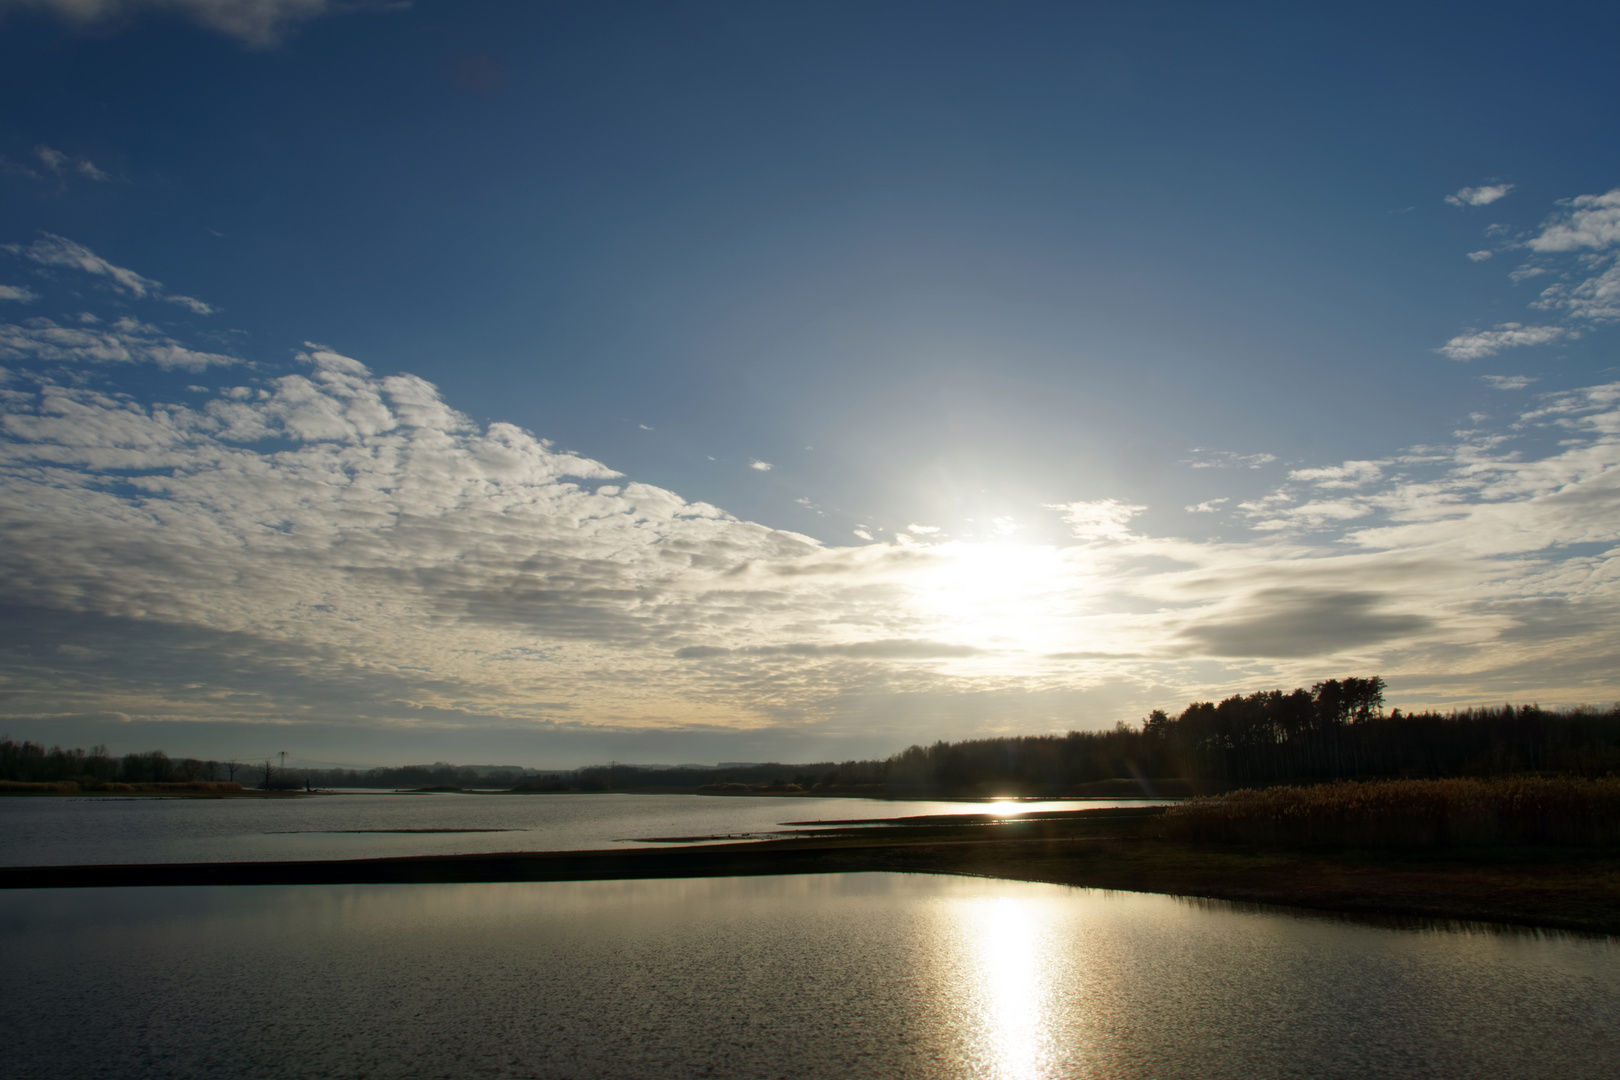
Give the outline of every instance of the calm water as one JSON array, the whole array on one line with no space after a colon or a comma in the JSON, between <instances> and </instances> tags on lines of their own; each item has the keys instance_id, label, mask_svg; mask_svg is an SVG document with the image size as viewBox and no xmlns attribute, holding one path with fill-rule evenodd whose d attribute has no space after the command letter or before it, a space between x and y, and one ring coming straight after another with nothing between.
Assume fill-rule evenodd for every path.
<instances>
[{"instance_id":1,"label":"calm water","mask_svg":"<svg viewBox=\"0 0 1620 1080\"><path fill-rule=\"evenodd\" d=\"M1620 1058L1620 947L1611 941L1432 929L1391 929L1130 894L964 878L858 874L679 881L342 887L64 890L0 893L0 947L8 991L0 1000L11 1077L981 1077L1023 1080L1051 1077L1608 1077Z\"/></svg>"},{"instance_id":2,"label":"calm water","mask_svg":"<svg viewBox=\"0 0 1620 1080\"><path fill-rule=\"evenodd\" d=\"M985 812L999 805L1022 812L1149 804L1133 800L1038 802L1000 804L777 797L714 797L683 795L583 795L493 796L446 794L348 794L283 799L215 799L0 797L0 866L353 858L525 850L585 850L614 847L651 837L740 836L777 830L782 822L792 821ZM414 830L507 830L420 833L369 830Z\"/></svg>"}]
</instances>

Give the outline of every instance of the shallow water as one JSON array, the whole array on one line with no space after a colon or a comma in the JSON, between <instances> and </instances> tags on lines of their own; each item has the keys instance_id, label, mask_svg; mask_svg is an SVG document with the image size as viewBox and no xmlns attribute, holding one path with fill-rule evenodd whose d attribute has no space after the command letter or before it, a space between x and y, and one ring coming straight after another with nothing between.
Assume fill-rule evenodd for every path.
<instances>
[{"instance_id":1,"label":"shallow water","mask_svg":"<svg viewBox=\"0 0 1620 1080\"><path fill-rule=\"evenodd\" d=\"M1550 935L1371 926L1145 895L968 878L858 874L631 882L274 888L46 890L0 894L0 943L9 988L0 1005L12 1077L984 1077L1031 1080L1053 1077L1612 1077L1620 1044L1620 949L1614 942Z\"/></svg>"},{"instance_id":2,"label":"shallow water","mask_svg":"<svg viewBox=\"0 0 1620 1080\"><path fill-rule=\"evenodd\" d=\"M535 850L585 850L632 845L641 837L744 836L778 830L785 821L989 812L997 807L1024 812L1151 804L1138 800L1025 802L1004 804L789 797L719 797L684 795L494 795L366 793L286 798L0 797L0 865L27 866L73 864L331 859ZM499 830L479 831L388 832L383 830Z\"/></svg>"}]
</instances>

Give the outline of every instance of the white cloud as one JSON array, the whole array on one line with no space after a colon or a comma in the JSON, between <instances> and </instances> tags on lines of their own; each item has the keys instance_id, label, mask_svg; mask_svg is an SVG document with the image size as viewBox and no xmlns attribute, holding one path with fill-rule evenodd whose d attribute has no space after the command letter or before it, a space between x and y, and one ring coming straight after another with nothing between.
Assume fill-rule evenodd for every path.
<instances>
[{"instance_id":1,"label":"white cloud","mask_svg":"<svg viewBox=\"0 0 1620 1080\"><path fill-rule=\"evenodd\" d=\"M1534 264L1525 264L1508 273L1510 280L1515 284L1540 276L1545 276L1553 271L1547 267Z\"/></svg>"},{"instance_id":2,"label":"white cloud","mask_svg":"<svg viewBox=\"0 0 1620 1080\"><path fill-rule=\"evenodd\" d=\"M114 265L78 243L47 232L25 250L27 257L40 265L68 268L98 276L111 278L116 288L138 298L145 298L150 294L161 295L161 283L145 277L131 270Z\"/></svg>"},{"instance_id":3,"label":"white cloud","mask_svg":"<svg viewBox=\"0 0 1620 1080\"><path fill-rule=\"evenodd\" d=\"M241 363L235 357L190 349L151 325L125 316L103 330L61 326L47 318L32 318L20 323L0 323L0 358L14 361L60 363L152 363L164 368L196 371L211 366L227 366Z\"/></svg>"},{"instance_id":4,"label":"white cloud","mask_svg":"<svg viewBox=\"0 0 1620 1080\"><path fill-rule=\"evenodd\" d=\"M1229 498L1223 498L1208 500L1197 504L1186 506L1185 511L1191 513L1216 513L1222 505L1228 502Z\"/></svg>"},{"instance_id":5,"label":"white cloud","mask_svg":"<svg viewBox=\"0 0 1620 1080\"><path fill-rule=\"evenodd\" d=\"M1485 375L1480 378L1489 386L1494 389L1507 391L1524 389L1539 380L1535 377L1520 375Z\"/></svg>"},{"instance_id":6,"label":"white cloud","mask_svg":"<svg viewBox=\"0 0 1620 1080\"><path fill-rule=\"evenodd\" d=\"M929 535L938 533L941 531L940 527L913 523L907 527L907 531L913 534L920 535Z\"/></svg>"},{"instance_id":7,"label":"white cloud","mask_svg":"<svg viewBox=\"0 0 1620 1080\"><path fill-rule=\"evenodd\" d=\"M199 315L210 315L216 313L218 309L200 300L187 296L171 294L163 298L169 302L186 308Z\"/></svg>"},{"instance_id":8,"label":"white cloud","mask_svg":"<svg viewBox=\"0 0 1620 1080\"><path fill-rule=\"evenodd\" d=\"M1337 466L1293 470L1288 475L1290 480L1307 483L1324 488L1348 488L1362 486L1382 478L1387 461L1359 460L1345 462Z\"/></svg>"},{"instance_id":9,"label":"white cloud","mask_svg":"<svg viewBox=\"0 0 1620 1080\"><path fill-rule=\"evenodd\" d=\"M31 303L39 299L39 295L27 287L4 285L0 285L0 300L23 303Z\"/></svg>"},{"instance_id":10,"label":"white cloud","mask_svg":"<svg viewBox=\"0 0 1620 1080\"><path fill-rule=\"evenodd\" d=\"M1194 447L1187 452L1195 456L1181 462L1195 469L1226 468L1239 468L1258 469L1277 460L1276 455L1264 452L1244 455L1232 451L1216 450Z\"/></svg>"},{"instance_id":11,"label":"white cloud","mask_svg":"<svg viewBox=\"0 0 1620 1080\"><path fill-rule=\"evenodd\" d=\"M1467 253L1467 258L1476 263L1488 260L1494 255L1493 251L1486 249Z\"/></svg>"},{"instance_id":12,"label":"white cloud","mask_svg":"<svg viewBox=\"0 0 1620 1080\"><path fill-rule=\"evenodd\" d=\"M1482 206L1491 204L1506 196L1514 189L1515 185L1511 184L1498 183L1482 185L1477 187L1464 187L1454 194L1445 196L1444 202L1456 206Z\"/></svg>"},{"instance_id":13,"label":"white cloud","mask_svg":"<svg viewBox=\"0 0 1620 1080\"><path fill-rule=\"evenodd\" d=\"M129 269L113 264L77 242L45 232L41 239L19 251L32 261L44 267L68 269L110 279L115 290L140 298L162 299L187 309L198 315L213 315L218 309L201 300L189 296L165 293L161 283Z\"/></svg>"},{"instance_id":14,"label":"white cloud","mask_svg":"<svg viewBox=\"0 0 1620 1080\"><path fill-rule=\"evenodd\" d=\"M71 156L43 144L35 146L34 153L52 172L59 175L70 170L95 181L106 182L112 180L109 175L97 167L87 158Z\"/></svg>"},{"instance_id":15,"label":"white cloud","mask_svg":"<svg viewBox=\"0 0 1620 1080\"><path fill-rule=\"evenodd\" d=\"M1536 252L1568 252L1586 248L1602 250L1620 243L1620 187L1603 194L1578 196L1564 203L1571 209L1550 219L1539 235L1529 241L1528 246Z\"/></svg>"},{"instance_id":16,"label":"white cloud","mask_svg":"<svg viewBox=\"0 0 1620 1080\"><path fill-rule=\"evenodd\" d=\"M1598 322L1620 319L1620 263L1614 263L1603 272L1572 285L1559 283L1545 289L1532 307L1542 310L1562 310L1577 318Z\"/></svg>"},{"instance_id":17,"label":"white cloud","mask_svg":"<svg viewBox=\"0 0 1620 1080\"><path fill-rule=\"evenodd\" d=\"M1046 508L1060 511L1063 519L1069 526L1076 537L1085 540L1123 540L1133 536L1128 525L1134 517L1148 508L1144 506L1129 504L1118 499L1109 498L1095 501L1079 501L1063 504L1046 504Z\"/></svg>"},{"instance_id":18,"label":"white cloud","mask_svg":"<svg viewBox=\"0 0 1620 1080\"><path fill-rule=\"evenodd\" d=\"M863 527L858 527L852 530L854 536L863 540L870 541L874 539L872 533Z\"/></svg>"},{"instance_id":19,"label":"white cloud","mask_svg":"<svg viewBox=\"0 0 1620 1080\"><path fill-rule=\"evenodd\" d=\"M1471 332L1456 336L1435 350L1453 360L1468 361L1493 355L1509 348L1552 343L1569 334L1567 328L1555 326L1539 326L1527 327L1515 321L1498 325L1494 330Z\"/></svg>"},{"instance_id":20,"label":"white cloud","mask_svg":"<svg viewBox=\"0 0 1620 1080\"><path fill-rule=\"evenodd\" d=\"M766 472L771 471L773 467L771 464L760 460L751 460L749 467L757 471Z\"/></svg>"},{"instance_id":21,"label":"white cloud","mask_svg":"<svg viewBox=\"0 0 1620 1080\"><path fill-rule=\"evenodd\" d=\"M346 10L356 10L359 5L331 0L6 0L6 6L17 8L36 8L51 11L64 20L79 25L102 24L144 13L166 14L173 13L251 46L264 48L276 45L298 23ZM402 6L373 4L366 7Z\"/></svg>"}]
</instances>

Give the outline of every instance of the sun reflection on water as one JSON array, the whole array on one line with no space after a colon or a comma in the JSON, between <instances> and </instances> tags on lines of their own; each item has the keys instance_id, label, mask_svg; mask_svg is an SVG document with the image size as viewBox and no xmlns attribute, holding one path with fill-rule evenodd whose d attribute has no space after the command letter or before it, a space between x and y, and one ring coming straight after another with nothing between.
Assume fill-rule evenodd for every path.
<instances>
[{"instance_id":1,"label":"sun reflection on water","mask_svg":"<svg viewBox=\"0 0 1620 1080\"><path fill-rule=\"evenodd\" d=\"M959 907L961 943L964 947L962 997L969 1029L965 1033L975 1074L1003 1080L1033 1080L1050 1075L1052 1063L1052 1018L1044 1013L1052 979L1044 949L1039 904L1002 896L971 900Z\"/></svg>"}]
</instances>

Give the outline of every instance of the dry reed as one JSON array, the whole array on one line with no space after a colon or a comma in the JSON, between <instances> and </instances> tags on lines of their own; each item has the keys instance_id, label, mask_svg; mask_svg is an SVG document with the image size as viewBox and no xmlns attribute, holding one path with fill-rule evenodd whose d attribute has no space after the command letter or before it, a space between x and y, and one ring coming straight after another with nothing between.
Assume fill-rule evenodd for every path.
<instances>
[{"instance_id":1,"label":"dry reed","mask_svg":"<svg viewBox=\"0 0 1620 1080\"><path fill-rule=\"evenodd\" d=\"M1236 791L1222 796L1197 799L1169 808L1163 820L1167 838L1287 847L1408 848L1522 846L1620 846L1620 776L1599 779L1534 777L1353 782Z\"/></svg>"}]
</instances>

